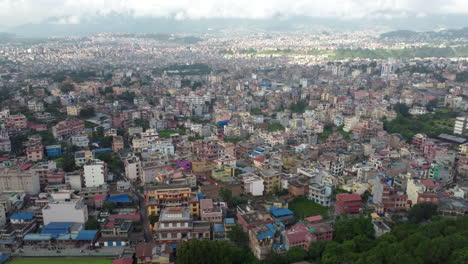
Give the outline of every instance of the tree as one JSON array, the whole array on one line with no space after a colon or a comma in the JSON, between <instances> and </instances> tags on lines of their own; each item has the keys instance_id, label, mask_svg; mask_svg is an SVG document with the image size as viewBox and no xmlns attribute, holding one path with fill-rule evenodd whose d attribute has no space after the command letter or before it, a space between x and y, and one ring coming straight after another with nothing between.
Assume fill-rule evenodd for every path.
<instances>
[{"instance_id":1,"label":"tree","mask_svg":"<svg viewBox=\"0 0 468 264\"><path fill-rule=\"evenodd\" d=\"M248 236L243 230L240 226L236 225L231 228L227 235L228 239L237 245L238 246L248 246L248 242L249 240Z\"/></svg>"},{"instance_id":2,"label":"tree","mask_svg":"<svg viewBox=\"0 0 468 264\"><path fill-rule=\"evenodd\" d=\"M135 126L137 126L142 127L143 131L147 130L149 127L149 121L144 119L135 119L134 122Z\"/></svg>"},{"instance_id":3,"label":"tree","mask_svg":"<svg viewBox=\"0 0 468 264\"><path fill-rule=\"evenodd\" d=\"M335 234L333 239L338 242L342 242L353 239L355 236L362 235L369 238L373 238L375 233L372 222L370 217L366 217L361 215L362 216L351 218L343 218L336 221L334 225Z\"/></svg>"},{"instance_id":4,"label":"tree","mask_svg":"<svg viewBox=\"0 0 468 264\"><path fill-rule=\"evenodd\" d=\"M222 187L221 186L219 193L220 196L222 200L229 203L229 201L231 201L233 196L232 195L232 191L229 189Z\"/></svg>"},{"instance_id":5,"label":"tree","mask_svg":"<svg viewBox=\"0 0 468 264\"><path fill-rule=\"evenodd\" d=\"M95 111L94 107L91 106L91 107L84 108L80 110L80 114L79 112L80 117L85 118L89 118L94 116L95 115Z\"/></svg>"},{"instance_id":6,"label":"tree","mask_svg":"<svg viewBox=\"0 0 468 264\"><path fill-rule=\"evenodd\" d=\"M88 220L85 224L85 230L98 230L100 227L99 223L96 219L92 218Z\"/></svg>"},{"instance_id":7,"label":"tree","mask_svg":"<svg viewBox=\"0 0 468 264\"><path fill-rule=\"evenodd\" d=\"M63 83L60 87L61 92L64 93L68 93L74 90L74 85L70 83Z\"/></svg>"},{"instance_id":8,"label":"tree","mask_svg":"<svg viewBox=\"0 0 468 264\"><path fill-rule=\"evenodd\" d=\"M285 259L286 263L291 263L298 262L304 260L306 256L306 252L305 251L302 247L296 246L295 246L291 248L285 253Z\"/></svg>"},{"instance_id":9,"label":"tree","mask_svg":"<svg viewBox=\"0 0 468 264\"><path fill-rule=\"evenodd\" d=\"M326 247L327 243L328 242L323 240L319 240L315 242L310 244L309 247L307 257L313 260L320 259Z\"/></svg>"},{"instance_id":10,"label":"tree","mask_svg":"<svg viewBox=\"0 0 468 264\"><path fill-rule=\"evenodd\" d=\"M418 223L431 219L432 216L437 215L437 205L430 203L420 203L422 204L417 204L410 209L408 216L409 220L415 223Z\"/></svg>"},{"instance_id":11,"label":"tree","mask_svg":"<svg viewBox=\"0 0 468 264\"><path fill-rule=\"evenodd\" d=\"M102 208L104 211L111 212L115 209L116 205L114 202L106 202L103 206Z\"/></svg>"},{"instance_id":12,"label":"tree","mask_svg":"<svg viewBox=\"0 0 468 264\"><path fill-rule=\"evenodd\" d=\"M153 213L149 216L149 221L151 225L153 225L158 221L159 217Z\"/></svg>"},{"instance_id":13,"label":"tree","mask_svg":"<svg viewBox=\"0 0 468 264\"><path fill-rule=\"evenodd\" d=\"M76 168L75 160L74 156L70 153L66 153L62 156L61 161L61 165L62 169L66 172L70 172L75 170Z\"/></svg>"},{"instance_id":14,"label":"tree","mask_svg":"<svg viewBox=\"0 0 468 264\"><path fill-rule=\"evenodd\" d=\"M402 103L399 103L395 104L394 107L393 107L395 111L405 117L410 117L411 115L409 113L409 107L406 105Z\"/></svg>"},{"instance_id":15,"label":"tree","mask_svg":"<svg viewBox=\"0 0 468 264\"><path fill-rule=\"evenodd\" d=\"M239 258L239 253L243 252L239 248L228 243L223 241L199 240L193 240L183 243L177 250L177 264L213 264L224 263L228 264L231 263L236 264L252 262L252 259L248 260L248 259Z\"/></svg>"}]
</instances>

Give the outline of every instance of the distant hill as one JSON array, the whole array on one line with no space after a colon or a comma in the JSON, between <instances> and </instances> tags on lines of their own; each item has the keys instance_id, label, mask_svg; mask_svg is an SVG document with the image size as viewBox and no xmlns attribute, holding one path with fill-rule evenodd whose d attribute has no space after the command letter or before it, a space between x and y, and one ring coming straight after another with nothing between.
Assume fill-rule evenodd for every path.
<instances>
[{"instance_id":1,"label":"distant hill","mask_svg":"<svg viewBox=\"0 0 468 264\"><path fill-rule=\"evenodd\" d=\"M385 33L381 34L380 37L382 40L400 42L416 42L420 41L424 42L439 41L445 40L446 41L451 41L463 38L468 40L468 26L460 29L450 29L438 31L433 31L419 32L408 30L402 30L392 31Z\"/></svg>"}]
</instances>

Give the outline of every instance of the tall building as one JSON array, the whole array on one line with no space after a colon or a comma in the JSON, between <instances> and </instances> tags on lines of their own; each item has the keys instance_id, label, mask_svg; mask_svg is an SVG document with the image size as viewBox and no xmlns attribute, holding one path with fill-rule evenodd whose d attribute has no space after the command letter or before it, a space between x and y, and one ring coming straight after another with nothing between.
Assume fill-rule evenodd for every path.
<instances>
[{"instance_id":1,"label":"tall building","mask_svg":"<svg viewBox=\"0 0 468 264\"><path fill-rule=\"evenodd\" d=\"M6 168L0 171L0 192L25 192L28 194L38 194L40 191L40 185L39 176L32 171L24 171L20 169L12 169Z\"/></svg>"},{"instance_id":2,"label":"tall building","mask_svg":"<svg viewBox=\"0 0 468 264\"><path fill-rule=\"evenodd\" d=\"M92 159L94 160L89 160L84 166L84 183L85 187L98 187L102 185L106 182L107 178L107 168L106 163L102 161L97 159Z\"/></svg>"},{"instance_id":3,"label":"tall building","mask_svg":"<svg viewBox=\"0 0 468 264\"><path fill-rule=\"evenodd\" d=\"M149 187L145 189L145 202L147 207L148 215L154 214L158 216L161 210L167 207L184 206L191 209L190 210L191 215L199 215L199 203L198 196L192 192L190 185L159 185L161 186Z\"/></svg>"},{"instance_id":4,"label":"tall building","mask_svg":"<svg viewBox=\"0 0 468 264\"><path fill-rule=\"evenodd\" d=\"M457 117L455 121L453 133L459 135L463 135L467 133L468 129L468 116L463 116L461 117Z\"/></svg>"}]
</instances>

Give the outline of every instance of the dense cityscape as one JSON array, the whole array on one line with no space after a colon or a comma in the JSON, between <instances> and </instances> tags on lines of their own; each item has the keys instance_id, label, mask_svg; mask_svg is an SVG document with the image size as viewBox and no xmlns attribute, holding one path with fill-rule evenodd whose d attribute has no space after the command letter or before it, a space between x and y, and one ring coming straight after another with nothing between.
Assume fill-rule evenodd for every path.
<instances>
[{"instance_id":1,"label":"dense cityscape","mask_svg":"<svg viewBox=\"0 0 468 264\"><path fill-rule=\"evenodd\" d=\"M258 32L214 31L200 34L112 33L28 39L0 33L0 263L111 263L115 264L148 263L324 263L468 263L468 28L419 33L403 30L379 33L371 30L340 31Z\"/></svg>"}]
</instances>

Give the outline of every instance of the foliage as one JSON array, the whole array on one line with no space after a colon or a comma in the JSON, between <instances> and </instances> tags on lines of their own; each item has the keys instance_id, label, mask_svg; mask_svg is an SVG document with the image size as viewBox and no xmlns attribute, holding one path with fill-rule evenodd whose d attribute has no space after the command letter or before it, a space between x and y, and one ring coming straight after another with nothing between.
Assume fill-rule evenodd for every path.
<instances>
[{"instance_id":1,"label":"foliage","mask_svg":"<svg viewBox=\"0 0 468 264\"><path fill-rule=\"evenodd\" d=\"M107 202L103 205L102 209L107 212L111 212L115 209L116 205L114 202Z\"/></svg>"},{"instance_id":2,"label":"foliage","mask_svg":"<svg viewBox=\"0 0 468 264\"><path fill-rule=\"evenodd\" d=\"M416 223L419 223L423 221L429 220L433 217L431 216L437 215L437 205L430 203L421 203L413 206L410 210L408 216L409 220Z\"/></svg>"},{"instance_id":3,"label":"foliage","mask_svg":"<svg viewBox=\"0 0 468 264\"><path fill-rule=\"evenodd\" d=\"M196 136L194 137L189 137L188 139L190 142L194 142L195 141L204 139L204 137L200 136Z\"/></svg>"},{"instance_id":4,"label":"foliage","mask_svg":"<svg viewBox=\"0 0 468 264\"><path fill-rule=\"evenodd\" d=\"M457 73L456 76L456 81L459 82L468 82L468 72L466 71L462 71L464 72Z\"/></svg>"},{"instance_id":5,"label":"foliage","mask_svg":"<svg viewBox=\"0 0 468 264\"><path fill-rule=\"evenodd\" d=\"M105 162L106 162L107 166L111 172L117 173L121 173L119 172L123 171L124 165L118 155L104 152L97 155L97 158Z\"/></svg>"},{"instance_id":6,"label":"foliage","mask_svg":"<svg viewBox=\"0 0 468 264\"><path fill-rule=\"evenodd\" d=\"M275 132L279 130L284 131L285 129L285 127L279 123L272 123L274 124L269 124L268 127L268 131L271 132Z\"/></svg>"},{"instance_id":7,"label":"foliage","mask_svg":"<svg viewBox=\"0 0 468 264\"><path fill-rule=\"evenodd\" d=\"M135 119L134 122L135 126L140 127L142 127L143 131L145 131L150 128L149 123L149 121L144 119Z\"/></svg>"},{"instance_id":8,"label":"foliage","mask_svg":"<svg viewBox=\"0 0 468 264\"><path fill-rule=\"evenodd\" d=\"M186 134L184 130L174 131L176 130L165 129L167 130L161 130L157 131L160 138L169 139L171 135L171 134L175 134L178 133L180 135L184 135Z\"/></svg>"},{"instance_id":9,"label":"foliage","mask_svg":"<svg viewBox=\"0 0 468 264\"><path fill-rule=\"evenodd\" d=\"M62 168L65 172L71 172L77 169L75 163L75 159L73 154L71 153L64 153L62 156L62 157L56 159L55 161L57 165L58 168Z\"/></svg>"},{"instance_id":10,"label":"foliage","mask_svg":"<svg viewBox=\"0 0 468 264\"><path fill-rule=\"evenodd\" d=\"M398 133L402 135L405 139L409 140L413 138L415 134L420 133L424 133L431 137L435 137L442 133L446 133L451 134L452 130L442 127L436 126L434 122L437 121L430 116L432 115L427 115L421 116L416 119L407 118L402 115L398 115L394 120L390 121L384 121L384 129L391 133Z\"/></svg>"},{"instance_id":11,"label":"foliage","mask_svg":"<svg viewBox=\"0 0 468 264\"><path fill-rule=\"evenodd\" d=\"M96 219L92 218L93 219L89 219L85 224L85 230L98 230L100 227L99 223Z\"/></svg>"},{"instance_id":12,"label":"foliage","mask_svg":"<svg viewBox=\"0 0 468 264\"><path fill-rule=\"evenodd\" d=\"M95 115L95 111L94 107L89 107L81 109L79 115L81 116L79 117L85 118L89 118L94 116Z\"/></svg>"},{"instance_id":13,"label":"foliage","mask_svg":"<svg viewBox=\"0 0 468 264\"><path fill-rule=\"evenodd\" d=\"M336 221L334 225L335 234L334 235L334 240L338 242L342 242L353 239L355 236L362 235L369 238L374 238L374 231L372 223L370 217L366 217L361 215L362 216L351 218L343 218Z\"/></svg>"},{"instance_id":14,"label":"foliage","mask_svg":"<svg viewBox=\"0 0 468 264\"><path fill-rule=\"evenodd\" d=\"M263 113L261 109L259 108L253 108L250 110L250 114L253 115L263 115Z\"/></svg>"},{"instance_id":15,"label":"foliage","mask_svg":"<svg viewBox=\"0 0 468 264\"><path fill-rule=\"evenodd\" d=\"M153 225L158 221L159 217L153 213L153 215L152 213L149 217L149 221L151 225Z\"/></svg>"},{"instance_id":16,"label":"foliage","mask_svg":"<svg viewBox=\"0 0 468 264\"><path fill-rule=\"evenodd\" d=\"M193 240L183 243L177 250L177 264L216 264L221 263L226 264L233 263L231 264L244 263L259 263L248 249L235 246L223 241L199 240Z\"/></svg>"},{"instance_id":17,"label":"foliage","mask_svg":"<svg viewBox=\"0 0 468 264\"><path fill-rule=\"evenodd\" d=\"M74 90L74 85L70 83L64 83L60 85L60 89L62 93L68 93Z\"/></svg>"},{"instance_id":18,"label":"foliage","mask_svg":"<svg viewBox=\"0 0 468 264\"><path fill-rule=\"evenodd\" d=\"M113 259L99 258L31 258L17 259L15 258L8 262L10 264L61 264L65 263L76 264L112 264Z\"/></svg>"},{"instance_id":19,"label":"foliage","mask_svg":"<svg viewBox=\"0 0 468 264\"><path fill-rule=\"evenodd\" d=\"M296 104L292 104L290 105L290 109L293 113L297 113L301 114L304 113L308 105L307 101L303 100L299 100Z\"/></svg>"},{"instance_id":20,"label":"foliage","mask_svg":"<svg viewBox=\"0 0 468 264\"><path fill-rule=\"evenodd\" d=\"M240 204L243 204L247 202L247 198L243 196L233 196L232 191L229 189L222 187L221 186L219 193L220 198L227 203L229 207L235 207Z\"/></svg>"},{"instance_id":21,"label":"foliage","mask_svg":"<svg viewBox=\"0 0 468 264\"><path fill-rule=\"evenodd\" d=\"M238 246L243 246L247 247L248 246L249 238L248 236L239 225L236 225L231 228L231 229L227 234L227 236L231 242Z\"/></svg>"},{"instance_id":22,"label":"foliage","mask_svg":"<svg viewBox=\"0 0 468 264\"><path fill-rule=\"evenodd\" d=\"M295 217L299 219L303 219L310 216L321 215L325 218L328 216L327 208L308 199L304 197L296 197L293 201L289 202L288 208L292 211L294 212Z\"/></svg>"},{"instance_id":23,"label":"foliage","mask_svg":"<svg viewBox=\"0 0 468 264\"><path fill-rule=\"evenodd\" d=\"M394 105L393 109L399 114L405 117L411 117L411 114L409 112L409 108L406 104L400 103L398 103Z\"/></svg>"}]
</instances>

